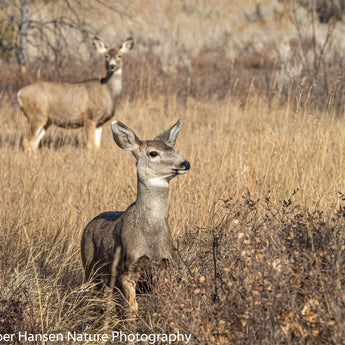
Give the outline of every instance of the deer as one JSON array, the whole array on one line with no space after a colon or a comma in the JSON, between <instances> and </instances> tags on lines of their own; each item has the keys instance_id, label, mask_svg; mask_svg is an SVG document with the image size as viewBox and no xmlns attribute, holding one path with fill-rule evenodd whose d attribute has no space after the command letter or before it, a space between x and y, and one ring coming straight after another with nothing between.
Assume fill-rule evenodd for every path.
<instances>
[{"instance_id":1,"label":"deer","mask_svg":"<svg viewBox=\"0 0 345 345\"><path fill-rule=\"evenodd\" d=\"M136 300L136 284L142 276L144 268L151 264L166 267L173 261L173 245L172 234L166 218L166 211L169 192L169 183L175 176L185 174L190 168L190 163L174 152L174 146L181 127L181 122L179 119L174 125L157 136L152 140L142 140L129 128L120 121L113 121L111 126L114 141L121 149L132 152L136 162L137 176L137 199L124 211L111 211L102 213L89 222L83 232L81 242L81 255L86 281L92 281L107 287L112 291L120 291L127 302L127 308L130 313L136 313L138 309L138 304Z\"/></svg>"},{"instance_id":2,"label":"deer","mask_svg":"<svg viewBox=\"0 0 345 345\"><path fill-rule=\"evenodd\" d=\"M30 128L30 134L23 140L23 145L26 152L31 152L37 150L40 142L49 127L53 124L59 127L66 128L72 128L85 127L88 148L99 148L101 144L102 125L114 116L117 101L122 89L122 68L123 66L122 55L129 52L132 48L134 44L131 37L125 40L119 49L114 48L110 49L96 36L93 40L94 49L99 53L103 54L105 59L106 74L105 78L88 80L76 83L50 82L42 81L28 85L19 90L17 94L17 99L20 107L29 122Z\"/></svg>"}]
</instances>

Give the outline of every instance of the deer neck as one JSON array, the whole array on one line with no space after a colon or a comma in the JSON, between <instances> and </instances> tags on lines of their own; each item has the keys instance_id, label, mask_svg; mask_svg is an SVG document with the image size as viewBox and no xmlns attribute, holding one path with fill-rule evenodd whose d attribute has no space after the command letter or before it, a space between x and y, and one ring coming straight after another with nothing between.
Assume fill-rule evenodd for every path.
<instances>
[{"instance_id":1,"label":"deer neck","mask_svg":"<svg viewBox=\"0 0 345 345\"><path fill-rule=\"evenodd\" d=\"M113 96L115 96L119 95L122 89L122 69L118 69L117 71L113 72L107 72L107 73L106 77L101 79L101 83L102 85L106 85L110 90Z\"/></svg>"},{"instance_id":2,"label":"deer neck","mask_svg":"<svg viewBox=\"0 0 345 345\"><path fill-rule=\"evenodd\" d=\"M136 206L139 216L149 224L160 224L165 223L166 213L169 191L169 184L162 186L158 186L149 184L142 181L138 177L137 195Z\"/></svg>"}]
</instances>

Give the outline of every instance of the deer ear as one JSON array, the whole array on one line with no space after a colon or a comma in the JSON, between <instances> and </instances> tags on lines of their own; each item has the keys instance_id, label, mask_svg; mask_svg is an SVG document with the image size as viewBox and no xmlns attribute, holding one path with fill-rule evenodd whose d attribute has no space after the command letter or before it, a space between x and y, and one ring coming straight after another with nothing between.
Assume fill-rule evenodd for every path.
<instances>
[{"instance_id":1,"label":"deer ear","mask_svg":"<svg viewBox=\"0 0 345 345\"><path fill-rule=\"evenodd\" d=\"M93 44L97 52L103 54L107 52L108 50L106 46L99 38L95 37L93 40Z\"/></svg>"},{"instance_id":2,"label":"deer ear","mask_svg":"<svg viewBox=\"0 0 345 345\"><path fill-rule=\"evenodd\" d=\"M174 125L157 136L154 140L160 140L166 143L166 145L171 146L169 147L174 147L179 132L181 127L181 120L178 120Z\"/></svg>"},{"instance_id":3,"label":"deer ear","mask_svg":"<svg viewBox=\"0 0 345 345\"><path fill-rule=\"evenodd\" d=\"M124 150L130 151L134 151L140 147L141 141L132 130L122 123L123 122L117 121L113 121L111 126L114 140L119 147Z\"/></svg>"},{"instance_id":4,"label":"deer ear","mask_svg":"<svg viewBox=\"0 0 345 345\"><path fill-rule=\"evenodd\" d=\"M123 42L121 47L120 50L122 53L126 53L130 51L133 47L134 46L134 42L132 37L129 38Z\"/></svg>"}]
</instances>

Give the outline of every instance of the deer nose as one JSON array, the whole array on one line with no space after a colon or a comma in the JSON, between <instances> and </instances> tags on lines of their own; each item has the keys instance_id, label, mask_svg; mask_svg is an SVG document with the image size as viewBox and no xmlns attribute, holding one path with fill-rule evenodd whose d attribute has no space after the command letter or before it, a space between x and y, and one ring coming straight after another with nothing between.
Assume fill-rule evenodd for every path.
<instances>
[{"instance_id":1,"label":"deer nose","mask_svg":"<svg viewBox=\"0 0 345 345\"><path fill-rule=\"evenodd\" d=\"M181 163L181 166L185 168L185 170L189 170L190 168L190 163L187 161L185 161Z\"/></svg>"},{"instance_id":2,"label":"deer nose","mask_svg":"<svg viewBox=\"0 0 345 345\"><path fill-rule=\"evenodd\" d=\"M114 71L116 67L116 65L115 64L111 64L109 67L111 71Z\"/></svg>"}]
</instances>

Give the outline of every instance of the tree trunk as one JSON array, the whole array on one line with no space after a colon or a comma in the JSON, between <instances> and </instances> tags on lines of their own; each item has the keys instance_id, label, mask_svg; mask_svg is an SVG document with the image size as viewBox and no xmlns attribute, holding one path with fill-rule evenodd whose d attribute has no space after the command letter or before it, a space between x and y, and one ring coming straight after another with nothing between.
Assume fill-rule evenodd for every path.
<instances>
[{"instance_id":1,"label":"tree trunk","mask_svg":"<svg viewBox=\"0 0 345 345\"><path fill-rule=\"evenodd\" d=\"M29 17L28 0L20 0L20 8L21 20L19 28L19 46L16 53L18 62L21 67L23 73L25 72L27 63L28 61L27 42Z\"/></svg>"}]
</instances>

